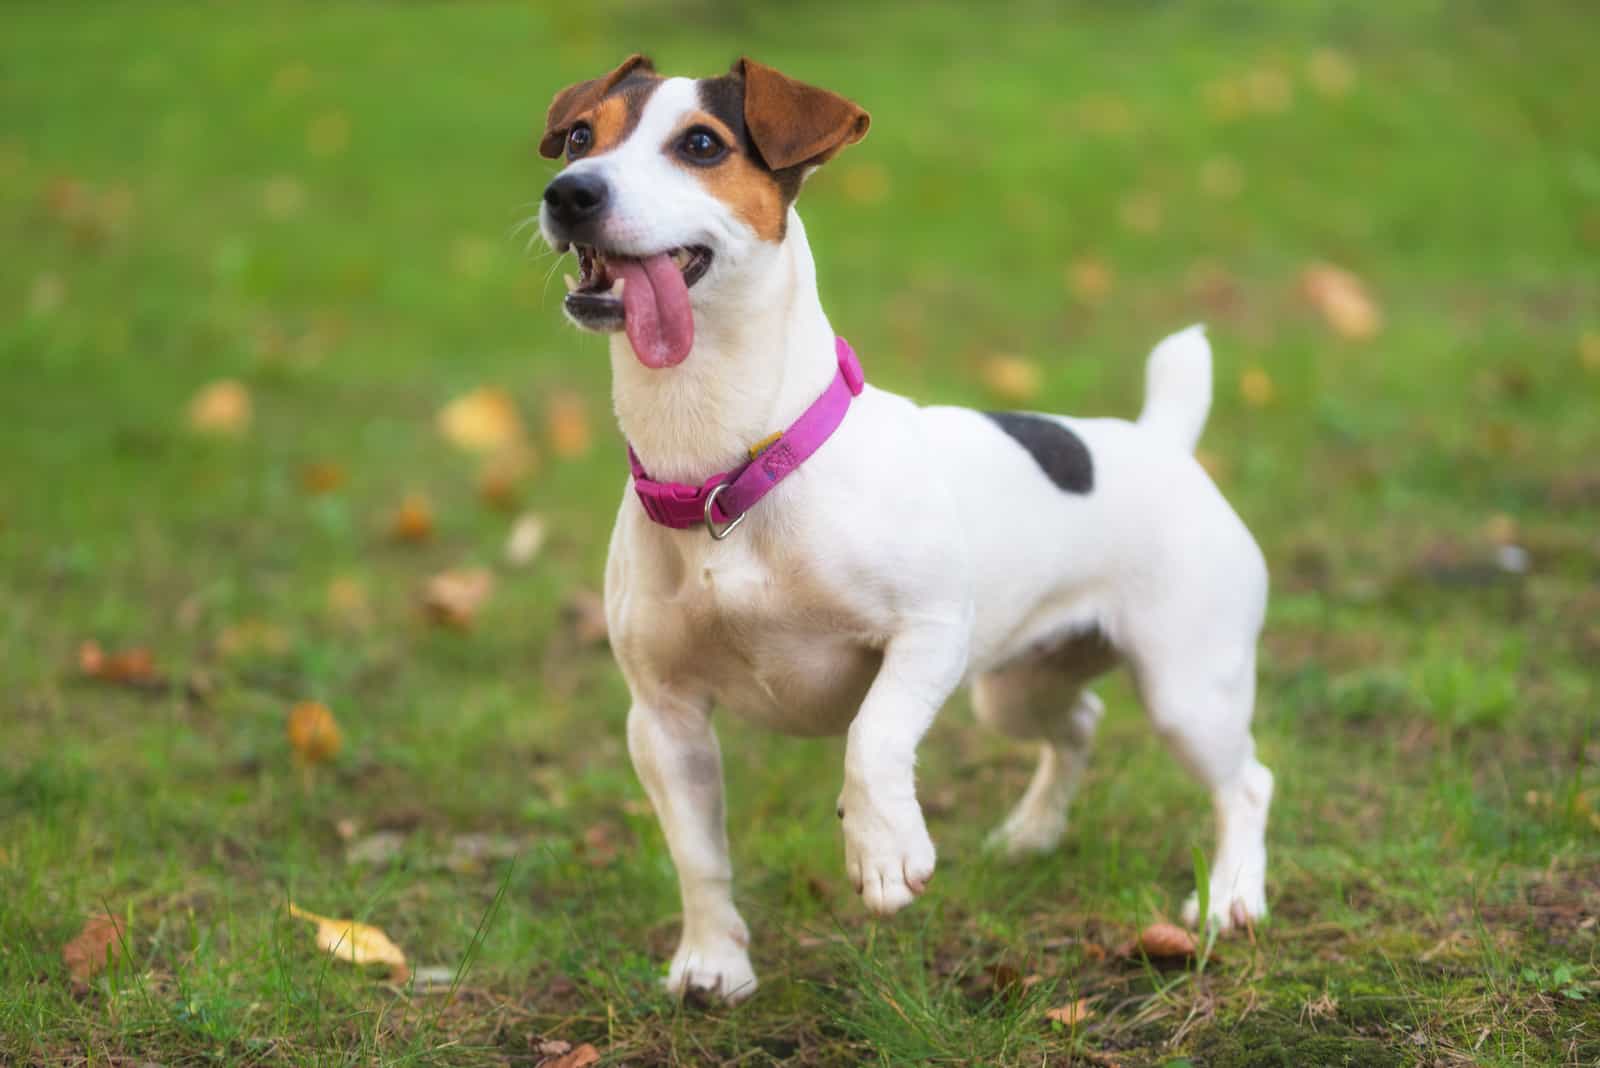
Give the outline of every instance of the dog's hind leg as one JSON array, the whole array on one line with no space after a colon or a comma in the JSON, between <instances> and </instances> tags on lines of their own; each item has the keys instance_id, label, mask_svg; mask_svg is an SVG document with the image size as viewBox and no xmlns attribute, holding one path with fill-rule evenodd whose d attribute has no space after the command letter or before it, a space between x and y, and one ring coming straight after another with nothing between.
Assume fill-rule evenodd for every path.
<instances>
[{"instance_id":1,"label":"dog's hind leg","mask_svg":"<svg viewBox=\"0 0 1600 1068\"><path fill-rule=\"evenodd\" d=\"M1040 742L1039 762L1029 787L1003 823L990 834L987 844L1012 856L1046 852L1056 847L1066 829L1068 810L1086 768L1094 734L1104 708L1099 698L1083 688L1079 673L1068 673L1047 661L1025 663L978 676L973 687L973 701L979 721L1012 738Z\"/></svg>"},{"instance_id":2,"label":"dog's hind leg","mask_svg":"<svg viewBox=\"0 0 1600 1068\"><path fill-rule=\"evenodd\" d=\"M628 750L664 831L681 887L683 931L665 983L675 996L699 989L728 1001L740 1001L755 991L757 983L748 955L748 930L732 901L730 860L725 828L723 781L720 752L707 709L686 703L667 708L646 707L636 701L628 716Z\"/></svg>"},{"instance_id":3,"label":"dog's hind leg","mask_svg":"<svg viewBox=\"0 0 1600 1068\"><path fill-rule=\"evenodd\" d=\"M1136 677L1150 719L1176 756L1211 792L1216 822L1216 849L1210 863L1209 919L1219 930L1248 925L1266 915L1265 881L1266 863L1265 830L1273 789L1273 774L1257 760L1250 728L1255 690L1254 646L1247 646L1242 656L1226 657L1219 650L1191 647L1156 664L1136 665ZM1197 893L1191 894L1182 911L1185 922L1195 926L1200 919Z\"/></svg>"}]
</instances>

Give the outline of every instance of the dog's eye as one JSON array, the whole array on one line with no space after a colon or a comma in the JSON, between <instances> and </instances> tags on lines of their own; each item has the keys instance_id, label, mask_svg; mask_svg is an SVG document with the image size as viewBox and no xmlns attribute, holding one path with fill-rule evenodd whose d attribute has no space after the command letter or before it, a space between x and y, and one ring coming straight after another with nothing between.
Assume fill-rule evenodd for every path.
<instances>
[{"instance_id":1,"label":"dog's eye","mask_svg":"<svg viewBox=\"0 0 1600 1068\"><path fill-rule=\"evenodd\" d=\"M725 154L726 149L720 138L713 132L703 127L695 127L686 132L679 143L679 153L690 161L702 164L716 162Z\"/></svg>"},{"instance_id":2,"label":"dog's eye","mask_svg":"<svg viewBox=\"0 0 1600 1068\"><path fill-rule=\"evenodd\" d=\"M593 137L591 128L585 123L578 123L571 128L567 136L566 151L569 160L578 158L585 154L591 146Z\"/></svg>"}]
</instances>

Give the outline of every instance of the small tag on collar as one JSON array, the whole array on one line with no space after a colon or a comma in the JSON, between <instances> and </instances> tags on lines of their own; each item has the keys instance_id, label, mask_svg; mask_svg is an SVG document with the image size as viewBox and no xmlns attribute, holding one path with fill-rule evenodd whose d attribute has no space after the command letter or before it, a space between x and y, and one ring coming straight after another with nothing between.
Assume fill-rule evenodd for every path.
<instances>
[{"instance_id":1,"label":"small tag on collar","mask_svg":"<svg viewBox=\"0 0 1600 1068\"><path fill-rule=\"evenodd\" d=\"M760 441L749 447L748 453L750 460L755 460L782 437L783 431L775 431Z\"/></svg>"}]
</instances>

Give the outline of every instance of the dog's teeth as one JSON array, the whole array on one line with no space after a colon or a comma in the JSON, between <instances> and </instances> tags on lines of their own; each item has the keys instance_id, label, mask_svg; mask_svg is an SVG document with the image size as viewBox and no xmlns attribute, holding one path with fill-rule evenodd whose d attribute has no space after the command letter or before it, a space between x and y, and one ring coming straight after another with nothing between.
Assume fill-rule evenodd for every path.
<instances>
[{"instance_id":1,"label":"dog's teeth","mask_svg":"<svg viewBox=\"0 0 1600 1068\"><path fill-rule=\"evenodd\" d=\"M578 280L570 274L564 274L563 276L566 287L569 292L575 291L579 285Z\"/></svg>"},{"instance_id":2,"label":"dog's teeth","mask_svg":"<svg viewBox=\"0 0 1600 1068\"><path fill-rule=\"evenodd\" d=\"M612 281L611 291L613 296L621 298L625 284L625 278L617 277Z\"/></svg>"}]
</instances>

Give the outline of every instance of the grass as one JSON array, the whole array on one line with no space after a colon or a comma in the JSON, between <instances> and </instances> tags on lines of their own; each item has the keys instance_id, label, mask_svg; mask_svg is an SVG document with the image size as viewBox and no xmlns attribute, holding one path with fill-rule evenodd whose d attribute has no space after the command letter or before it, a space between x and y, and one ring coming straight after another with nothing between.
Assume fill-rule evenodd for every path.
<instances>
[{"instance_id":1,"label":"grass","mask_svg":"<svg viewBox=\"0 0 1600 1068\"><path fill-rule=\"evenodd\" d=\"M1596 728L1600 347L1600 112L1584 89L1599 23L1583 4L1020 5L1004 14L950 5L654 5L10 5L0 52L0 520L0 1062L56 1064L537 1064L542 1041L593 1042L612 1063L1200 1065L1591 1064L1600 1059L1600 740ZM1209 831L1205 800L1153 740L1120 679L1069 838L1057 855L1012 867L978 847L1026 782L1032 754L980 732L958 700L926 740L921 782L942 871L926 898L892 923L869 922L843 879L834 802L842 747L723 724L736 872L763 990L736 1010L671 1005L657 987L677 931L675 879L623 749L624 690L604 648L578 641L562 605L596 585L623 476L601 349L558 324L556 265L513 234L549 173L533 144L548 95L642 46L672 70L713 73L742 51L858 98L875 113L872 137L814 177L802 200L828 309L880 384L930 400L990 404L983 359L1010 352L1037 364L1042 409L1132 414L1148 345L1172 327L1209 321L1220 380L1204 456L1265 547L1276 581L1262 661L1258 744L1277 777L1268 926L1218 943L1204 970L1156 972L1108 953L1151 918L1175 915ZM532 567L500 563L510 516L478 499L478 463L441 441L432 419L446 401L482 384L510 390L540 442L543 464L517 491L551 533ZM461 972L454 997L408 989L319 954L285 901L382 925L417 964ZM1325 259L1358 273L1383 305L1383 331L1367 343L1335 336L1296 291L1301 268ZM469 563L495 567L499 585L469 633L433 627L416 608L427 575ZM308 777L290 759L284 716L303 699L326 701L346 735L342 756ZM101 908L127 920L123 960L79 989L67 977L60 948ZM190 433L183 412L197 388L228 377L249 389L255 418L236 439ZM77 649L150 647L167 684L141 690L82 679ZM397 545L387 519L409 491L433 501L434 537ZM552 403L586 410L593 442L562 456L546 436ZM1071 1030L1044 1023L1043 1009L1084 996L1095 1014ZM346 850L385 830L393 855L356 864ZM1496 566L1503 541L1527 551L1525 572ZM306 490L317 464L343 477L332 493Z\"/></svg>"}]
</instances>

